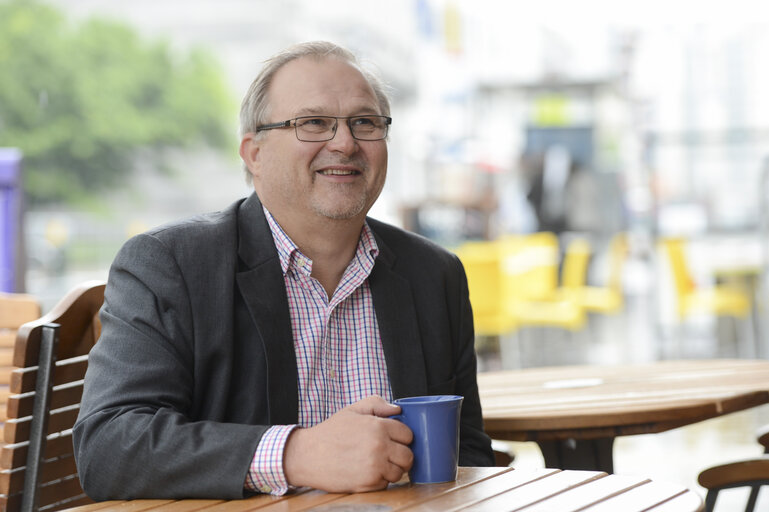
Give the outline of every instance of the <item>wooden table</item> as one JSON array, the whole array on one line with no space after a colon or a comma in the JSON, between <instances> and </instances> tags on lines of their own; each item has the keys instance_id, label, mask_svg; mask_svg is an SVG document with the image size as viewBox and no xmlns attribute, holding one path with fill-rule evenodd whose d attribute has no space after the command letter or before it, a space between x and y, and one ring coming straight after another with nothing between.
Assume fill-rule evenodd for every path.
<instances>
[{"instance_id":1,"label":"wooden table","mask_svg":"<svg viewBox=\"0 0 769 512\"><path fill-rule=\"evenodd\" d=\"M449 510L478 511L513 511L525 508L526 512L546 511L625 512L644 511L661 512L665 511L690 512L702 510L703 502L699 495L683 486L649 480L642 477L627 477L591 471L563 471L555 469L528 470L507 468L466 468L460 468L456 482L442 484L412 485L405 479L383 491L352 494L329 494L321 491L305 489L283 497L260 495L243 500L224 501L218 500L145 500L103 502L72 509L79 512L112 510L161 512L168 511L204 511L208 512L257 510L261 512L310 510L320 512L346 511L377 512L404 510L445 512Z\"/></svg>"},{"instance_id":2,"label":"wooden table","mask_svg":"<svg viewBox=\"0 0 769 512\"><path fill-rule=\"evenodd\" d=\"M567 469L586 469L613 472L612 446L616 436L660 432L764 404L769 402L769 360L710 360L667 361L637 365L549 367L497 372L481 373L478 377L485 429L493 439L520 441L536 441L542 450L546 466Z\"/></svg>"}]
</instances>

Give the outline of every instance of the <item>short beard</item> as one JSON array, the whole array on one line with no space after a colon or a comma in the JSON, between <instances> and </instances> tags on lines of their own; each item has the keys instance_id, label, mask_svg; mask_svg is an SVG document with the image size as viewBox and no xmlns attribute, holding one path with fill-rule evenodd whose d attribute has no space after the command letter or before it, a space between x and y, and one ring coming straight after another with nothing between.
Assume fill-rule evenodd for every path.
<instances>
[{"instance_id":1,"label":"short beard","mask_svg":"<svg viewBox=\"0 0 769 512\"><path fill-rule=\"evenodd\" d=\"M347 207L342 204L337 204L335 208L329 208L315 204L311 205L314 211L318 214L330 219L337 220L347 220L358 216L365 210L368 203L366 194L365 194L358 197L355 203Z\"/></svg>"}]
</instances>

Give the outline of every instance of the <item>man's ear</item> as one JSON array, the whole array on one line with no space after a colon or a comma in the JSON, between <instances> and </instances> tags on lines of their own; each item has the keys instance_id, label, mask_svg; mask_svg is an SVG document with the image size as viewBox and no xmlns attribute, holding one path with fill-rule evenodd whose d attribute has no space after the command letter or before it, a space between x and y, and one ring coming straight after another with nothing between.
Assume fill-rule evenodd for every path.
<instances>
[{"instance_id":1,"label":"man's ear","mask_svg":"<svg viewBox=\"0 0 769 512\"><path fill-rule=\"evenodd\" d=\"M252 177L256 177L258 172L260 156L259 152L260 150L260 146L253 133L248 133L242 138L239 150L239 153L242 159L252 176Z\"/></svg>"}]
</instances>

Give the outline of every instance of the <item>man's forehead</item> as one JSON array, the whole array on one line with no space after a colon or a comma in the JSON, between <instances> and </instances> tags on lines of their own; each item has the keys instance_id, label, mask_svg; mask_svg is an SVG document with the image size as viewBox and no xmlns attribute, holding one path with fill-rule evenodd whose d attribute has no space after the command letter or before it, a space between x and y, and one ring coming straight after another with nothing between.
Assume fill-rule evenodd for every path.
<instances>
[{"instance_id":1,"label":"man's forehead","mask_svg":"<svg viewBox=\"0 0 769 512\"><path fill-rule=\"evenodd\" d=\"M328 102L343 102L364 113L378 113L378 103L373 89L360 70L352 64L335 56L325 57L301 57L288 62L276 72L270 85L269 94L272 109L283 107L309 114L323 114L329 108Z\"/></svg>"}]
</instances>

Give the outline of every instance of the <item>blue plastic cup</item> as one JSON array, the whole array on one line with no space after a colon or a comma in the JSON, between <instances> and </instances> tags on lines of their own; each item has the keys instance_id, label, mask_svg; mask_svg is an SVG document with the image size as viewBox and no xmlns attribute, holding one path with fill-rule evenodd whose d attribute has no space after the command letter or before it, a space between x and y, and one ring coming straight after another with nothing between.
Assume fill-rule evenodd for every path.
<instances>
[{"instance_id":1,"label":"blue plastic cup","mask_svg":"<svg viewBox=\"0 0 769 512\"><path fill-rule=\"evenodd\" d=\"M410 446L415 457L409 476L411 483L434 483L447 482L456 480L459 449L459 429L461 408L463 397L455 395L435 395L403 398L395 400L395 404L401 407L401 414L392 416L408 426L413 434L413 440Z\"/></svg>"}]
</instances>

